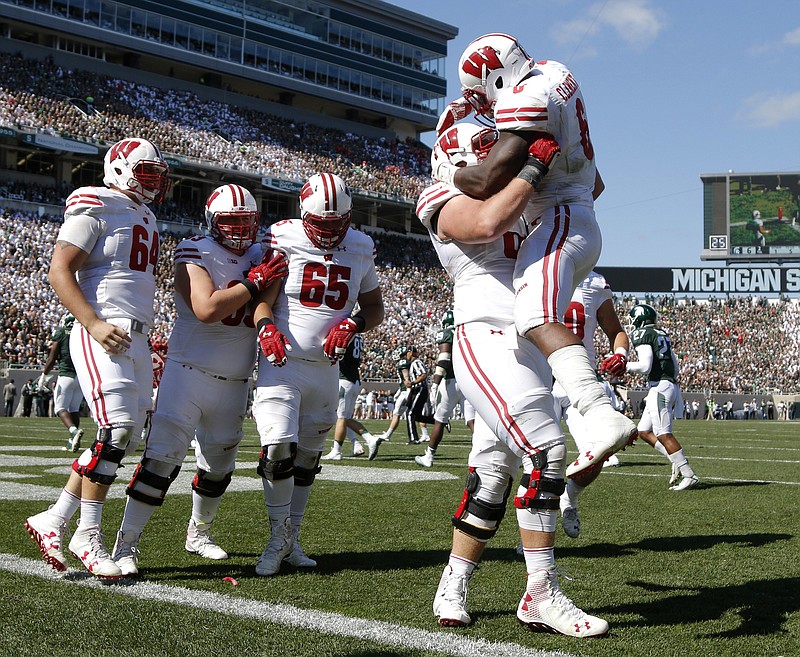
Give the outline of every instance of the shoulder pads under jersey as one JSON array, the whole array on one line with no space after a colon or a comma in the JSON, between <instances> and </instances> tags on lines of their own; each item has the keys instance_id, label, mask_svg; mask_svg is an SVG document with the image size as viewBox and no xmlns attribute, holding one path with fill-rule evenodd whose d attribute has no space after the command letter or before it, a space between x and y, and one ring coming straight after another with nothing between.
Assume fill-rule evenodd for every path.
<instances>
[{"instance_id":1,"label":"shoulder pads under jersey","mask_svg":"<svg viewBox=\"0 0 800 657\"><path fill-rule=\"evenodd\" d=\"M442 182L438 182L424 189L418 200L416 208L416 214L424 226L430 231L433 218L436 214L447 201L455 197L464 194L459 189L451 185Z\"/></svg>"},{"instance_id":2,"label":"shoulder pads under jersey","mask_svg":"<svg viewBox=\"0 0 800 657\"><path fill-rule=\"evenodd\" d=\"M102 192L106 188L90 187L83 187L77 189L70 194L66 201L65 217L74 215L85 214L97 214L105 205Z\"/></svg>"}]
</instances>

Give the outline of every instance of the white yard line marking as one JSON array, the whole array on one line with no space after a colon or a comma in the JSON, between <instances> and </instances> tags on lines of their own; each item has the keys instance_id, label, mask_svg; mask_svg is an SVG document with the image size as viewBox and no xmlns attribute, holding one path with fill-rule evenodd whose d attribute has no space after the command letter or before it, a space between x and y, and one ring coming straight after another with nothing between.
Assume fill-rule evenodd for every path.
<instances>
[{"instance_id":1,"label":"white yard line marking","mask_svg":"<svg viewBox=\"0 0 800 657\"><path fill-rule=\"evenodd\" d=\"M788 481L760 480L744 479L704 476L700 476L700 482L707 481L733 482L738 483L767 484L794 485L800 485L800 481ZM613 475L620 476L643 477L654 477L667 479L667 475L661 474L627 473L619 471L617 468L607 468L603 471Z\"/></svg>"},{"instance_id":2,"label":"white yard line marking","mask_svg":"<svg viewBox=\"0 0 800 657\"><path fill-rule=\"evenodd\" d=\"M295 607L290 605L243 598L143 581L124 585L105 584L83 572L71 570L65 576L57 574L44 563L9 554L0 553L0 569L27 576L34 576L61 584L89 587L142 600L148 600L184 606L246 619L253 619L291 627L298 627L330 635L349 637L397 648L424 650L463 657L572 657L567 653L535 650L518 644L493 642L448 631L432 631L380 621L350 617L336 613Z\"/></svg>"}]
</instances>

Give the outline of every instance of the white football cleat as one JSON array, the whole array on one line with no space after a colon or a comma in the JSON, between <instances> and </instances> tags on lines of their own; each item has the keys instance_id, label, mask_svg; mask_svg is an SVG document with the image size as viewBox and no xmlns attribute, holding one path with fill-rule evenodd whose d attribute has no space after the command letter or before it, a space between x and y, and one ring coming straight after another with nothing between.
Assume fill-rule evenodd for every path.
<instances>
[{"instance_id":1,"label":"white football cleat","mask_svg":"<svg viewBox=\"0 0 800 657\"><path fill-rule=\"evenodd\" d=\"M377 454L379 446L385 439L380 436L374 436L369 433L365 433L361 436L367 444L368 448L368 460L373 460Z\"/></svg>"},{"instance_id":2,"label":"white football cleat","mask_svg":"<svg viewBox=\"0 0 800 657\"><path fill-rule=\"evenodd\" d=\"M63 543L67 528L66 522L51 515L48 510L30 517L25 521L24 525L31 538L37 545L44 561L57 571L62 572L67 571L67 559L63 549Z\"/></svg>"},{"instance_id":3,"label":"white football cleat","mask_svg":"<svg viewBox=\"0 0 800 657\"><path fill-rule=\"evenodd\" d=\"M528 575L525 593L518 606L517 615L518 621L532 631L542 631L580 638L584 638L605 636L609 630L609 625L605 620L589 615L580 609L564 594L559 585L555 565L547 569L542 569Z\"/></svg>"},{"instance_id":4,"label":"white football cleat","mask_svg":"<svg viewBox=\"0 0 800 657\"><path fill-rule=\"evenodd\" d=\"M439 620L439 625L443 627L463 627L471 623L471 618L466 610L466 598L471 575L461 574L455 575L449 564L444 568L433 603L433 612Z\"/></svg>"},{"instance_id":5,"label":"white football cleat","mask_svg":"<svg viewBox=\"0 0 800 657\"><path fill-rule=\"evenodd\" d=\"M355 457L363 455L366 452L360 442L354 442L353 445L353 449L350 455L348 456Z\"/></svg>"},{"instance_id":6,"label":"white football cleat","mask_svg":"<svg viewBox=\"0 0 800 657\"><path fill-rule=\"evenodd\" d=\"M77 429L73 435L72 433L70 437L67 441L66 447L64 449L73 453L78 451L80 447L81 441L84 434L84 429Z\"/></svg>"},{"instance_id":7,"label":"white football cleat","mask_svg":"<svg viewBox=\"0 0 800 657\"><path fill-rule=\"evenodd\" d=\"M342 456L341 449L332 448L330 452L325 455L320 457L320 460L333 460L337 461L342 460Z\"/></svg>"},{"instance_id":8,"label":"white football cleat","mask_svg":"<svg viewBox=\"0 0 800 657\"><path fill-rule=\"evenodd\" d=\"M613 454L632 444L638 436L636 425L628 418L615 410L609 405L603 405L590 410L585 416L587 425L592 429L593 433L602 437L593 441L588 449L581 452L575 460L566 468L566 477L572 478L581 473L601 468L606 459Z\"/></svg>"},{"instance_id":9,"label":"white football cleat","mask_svg":"<svg viewBox=\"0 0 800 657\"><path fill-rule=\"evenodd\" d=\"M672 487L680 481L680 471L678 466L674 462L671 465L671 475L668 484L669 487Z\"/></svg>"},{"instance_id":10,"label":"white football cleat","mask_svg":"<svg viewBox=\"0 0 800 657\"><path fill-rule=\"evenodd\" d=\"M299 527L292 527L292 536L293 546L292 550L283 560L294 567L303 568L313 568L317 566L317 562L313 559L307 556L299 543Z\"/></svg>"},{"instance_id":11,"label":"white football cleat","mask_svg":"<svg viewBox=\"0 0 800 657\"><path fill-rule=\"evenodd\" d=\"M620 465L620 461L616 454L613 454L604 462L603 467L616 467Z\"/></svg>"},{"instance_id":12,"label":"white football cleat","mask_svg":"<svg viewBox=\"0 0 800 657\"><path fill-rule=\"evenodd\" d=\"M692 488L696 487L699 483L699 478L695 475L688 477L683 477L679 483L670 487L669 490L676 491L686 490Z\"/></svg>"},{"instance_id":13,"label":"white football cleat","mask_svg":"<svg viewBox=\"0 0 800 657\"><path fill-rule=\"evenodd\" d=\"M580 517L577 508L567 507L562 512L562 528L567 535L572 538L577 538L580 534Z\"/></svg>"},{"instance_id":14,"label":"white football cleat","mask_svg":"<svg viewBox=\"0 0 800 657\"><path fill-rule=\"evenodd\" d=\"M430 451L426 449L426 451L423 455L419 456L415 456L415 462L422 467L431 468L433 464L434 456Z\"/></svg>"},{"instance_id":15,"label":"white football cleat","mask_svg":"<svg viewBox=\"0 0 800 657\"><path fill-rule=\"evenodd\" d=\"M225 550L218 546L210 534L210 523L197 523L191 518L187 530L185 546L186 551L208 559L217 560L222 560L227 559L229 555Z\"/></svg>"},{"instance_id":16,"label":"white football cleat","mask_svg":"<svg viewBox=\"0 0 800 657\"><path fill-rule=\"evenodd\" d=\"M120 569L123 577L137 578L139 574L138 565L138 557L140 553L138 549L139 536L131 531L122 532L124 531L118 531L116 540L112 554L112 559Z\"/></svg>"},{"instance_id":17,"label":"white football cleat","mask_svg":"<svg viewBox=\"0 0 800 657\"><path fill-rule=\"evenodd\" d=\"M122 571L118 565L113 561L104 544L104 534L98 526L85 528L79 526L73 535L68 547L70 552L79 560L89 572L99 578L106 579L117 579L123 576Z\"/></svg>"},{"instance_id":18,"label":"white football cleat","mask_svg":"<svg viewBox=\"0 0 800 657\"><path fill-rule=\"evenodd\" d=\"M281 521L270 520L270 537L255 567L256 574L260 576L272 576L279 572L281 563L292 551L294 546L292 534L291 521L288 517Z\"/></svg>"}]
</instances>

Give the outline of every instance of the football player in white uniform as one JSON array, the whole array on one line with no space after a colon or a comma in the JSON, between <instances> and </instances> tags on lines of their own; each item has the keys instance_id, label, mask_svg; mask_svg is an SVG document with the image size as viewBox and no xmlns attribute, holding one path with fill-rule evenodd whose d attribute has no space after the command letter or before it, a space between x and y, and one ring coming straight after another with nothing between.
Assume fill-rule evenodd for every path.
<instances>
[{"instance_id":1,"label":"football player in white uniform","mask_svg":"<svg viewBox=\"0 0 800 657\"><path fill-rule=\"evenodd\" d=\"M254 243L261 218L253 194L239 185L229 184L215 188L204 205L209 235L184 239L175 247L175 299L177 318L168 343L167 358L143 456L127 488L128 499L112 557L126 577L138 576L138 543L145 525L162 502L179 471L192 441L196 440L197 471L192 484L192 510L184 549L209 559L225 559L228 555L212 538L209 531L234 470L248 399L250 379L256 361L256 333L250 301L262 290L287 274L287 263L281 254L268 253L264 259L264 245Z\"/></svg>"},{"instance_id":2,"label":"football player in white uniform","mask_svg":"<svg viewBox=\"0 0 800 657\"><path fill-rule=\"evenodd\" d=\"M55 504L49 510L28 518L26 527L47 562L57 570L66 571L67 564L62 545L66 525L80 507L80 522L69 543L69 550L95 577L116 579L123 575L106 549L101 526L103 504L123 456L136 448L151 397L153 374L146 336L154 316L155 274L160 246L156 218L147 205L161 200L170 188L169 168L157 147L145 139L131 138L113 144L104 157L104 187L81 187L67 198L64 223L59 232L49 271L49 280L61 302L77 319L70 336L70 350L80 385L99 430L91 447L83 452L73 464L69 480Z\"/></svg>"},{"instance_id":3,"label":"football player in white uniform","mask_svg":"<svg viewBox=\"0 0 800 657\"><path fill-rule=\"evenodd\" d=\"M464 626L472 621L465 608L468 584L488 540L494 536L503 517L514 478L521 464L525 470L514 499L523 547L527 575L525 591L517 607L518 621L533 630L544 630L579 637L606 635L609 624L578 609L559 587L554 557L554 547L559 495L563 494L566 459L565 439L553 408L550 370L542 353L514 330L513 274L518 250L529 229L522 213L534 188L529 180L518 178L484 202L469 196L447 183L436 183L422 192L416 211L429 233L442 265L454 280L454 309L456 332L453 354L454 373L461 389L477 412L465 492L453 519L453 547L434 600L434 612L442 626ZM472 124L459 124L444 132L434 145L433 164L446 157L457 166L474 164L491 148L495 132Z\"/></svg>"},{"instance_id":4,"label":"football player in white uniform","mask_svg":"<svg viewBox=\"0 0 800 657\"><path fill-rule=\"evenodd\" d=\"M597 428L590 449L580 454L567 470L569 478L587 469L599 469L606 458L636 439L636 425L612 408L579 339L561 323L575 286L593 269L601 251L601 236L592 205L604 186L595 166L594 148L590 138L586 107L578 82L564 65L554 61L534 62L515 38L505 34L487 34L470 43L458 61L463 97L450 105L440 119L439 130L474 110L480 116L493 120L501 136L483 166L461 169L445 161L434 164L433 176L481 200L495 194L518 176L537 186L525 210L532 232L520 249L514 283L516 293L515 322L518 332L536 345L547 358L555 378L559 381L580 413Z\"/></svg>"},{"instance_id":5,"label":"football player in white uniform","mask_svg":"<svg viewBox=\"0 0 800 657\"><path fill-rule=\"evenodd\" d=\"M266 238L267 245L288 255L290 271L282 286L273 286L260 296L255 312L260 348L257 383L252 412L257 425L262 448L257 471L263 480L264 496L269 517L270 537L256 566L256 573L264 577L276 574L287 555L308 566L316 565L300 548L298 536L329 428L336 422L338 387L338 362L357 333L374 328L383 321L384 307L374 260L375 248L371 237L350 227L352 202L350 190L341 178L328 172L311 176L300 192L301 219L282 220L272 226Z\"/></svg>"},{"instance_id":6,"label":"football player in white uniform","mask_svg":"<svg viewBox=\"0 0 800 657\"><path fill-rule=\"evenodd\" d=\"M599 367L601 371L617 376L624 376L630 343L615 311L611 290L604 277L593 271L576 287L564 317L564 323L583 343L587 351L590 363L596 366L597 359L594 341L595 333L599 325L608 338L613 354L603 360ZM580 454L591 448L593 428L571 403L561 384L556 381L553 390L557 417L565 420ZM601 469L592 469L568 480L566 489L561 498L562 527L567 535L576 539L580 533L580 517L578 511L578 496L600 473ZM600 383L617 411L614 394L609 384L604 380Z\"/></svg>"}]
</instances>

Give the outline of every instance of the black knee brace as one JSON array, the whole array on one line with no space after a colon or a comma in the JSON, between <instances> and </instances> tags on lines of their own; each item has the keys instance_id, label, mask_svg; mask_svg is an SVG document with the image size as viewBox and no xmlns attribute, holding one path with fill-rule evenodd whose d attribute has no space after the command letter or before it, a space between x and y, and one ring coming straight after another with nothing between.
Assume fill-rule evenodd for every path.
<instances>
[{"instance_id":1,"label":"black knee brace","mask_svg":"<svg viewBox=\"0 0 800 657\"><path fill-rule=\"evenodd\" d=\"M257 468L257 474L265 479L277 481L290 478L295 474L294 460L296 452L296 445L293 445L291 456L278 460L272 460L268 458L267 453L268 447L262 447Z\"/></svg>"},{"instance_id":2,"label":"black knee brace","mask_svg":"<svg viewBox=\"0 0 800 657\"><path fill-rule=\"evenodd\" d=\"M295 486L311 486L313 483L317 474L321 471L322 467L320 465L313 468L302 468L296 466L294 470L294 480Z\"/></svg>"},{"instance_id":3,"label":"black knee brace","mask_svg":"<svg viewBox=\"0 0 800 657\"><path fill-rule=\"evenodd\" d=\"M212 479L208 478L208 472L198 467L192 483L192 490L203 497L216 498L221 497L224 493L231 481L233 472L226 473L222 479Z\"/></svg>"},{"instance_id":4,"label":"black knee brace","mask_svg":"<svg viewBox=\"0 0 800 657\"><path fill-rule=\"evenodd\" d=\"M131 480L126 490L126 494L133 499L152 506L161 506L168 489L177 476L180 470L180 466L175 466L173 471L167 476L158 475L147 469L146 466L151 460L145 458L137 467ZM137 482L160 491L160 496L151 495L136 488Z\"/></svg>"},{"instance_id":5,"label":"black knee brace","mask_svg":"<svg viewBox=\"0 0 800 657\"><path fill-rule=\"evenodd\" d=\"M84 453L74 461L72 467L74 471L95 483L103 485L111 485L116 478L116 474L106 474L98 472L98 465L103 462L111 463L118 467L125 453L125 448L114 447L111 443L113 427L99 429L95 440L90 449L90 453L87 462L81 462L87 460Z\"/></svg>"},{"instance_id":6,"label":"black knee brace","mask_svg":"<svg viewBox=\"0 0 800 657\"><path fill-rule=\"evenodd\" d=\"M506 502L510 493L512 483L510 478L501 502L494 503L479 499L474 494L479 489L481 480L475 468L470 467L467 476L464 493L458 508L452 518L452 524L458 530L483 542L487 541L495 535L506 512ZM480 527L465 521L464 517L469 514L493 524L493 527Z\"/></svg>"},{"instance_id":7,"label":"black knee brace","mask_svg":"<svg viewBox=\"0 0 800 657\"><path fill-rule=\"evenodd\" d=\"M514 501L515 507L521 509L559 510L559 498L565 490L566 484L565 479L558 479L544 476L544 471L548 464L547 452L550 448L535 452L530 457L533 464L533 468L530 474L524 474L520 480L520 486L528 488L522 496L515 496ZM550 493L554 497L541 498L540 493Z\"/></svg>"}]
</instances>

